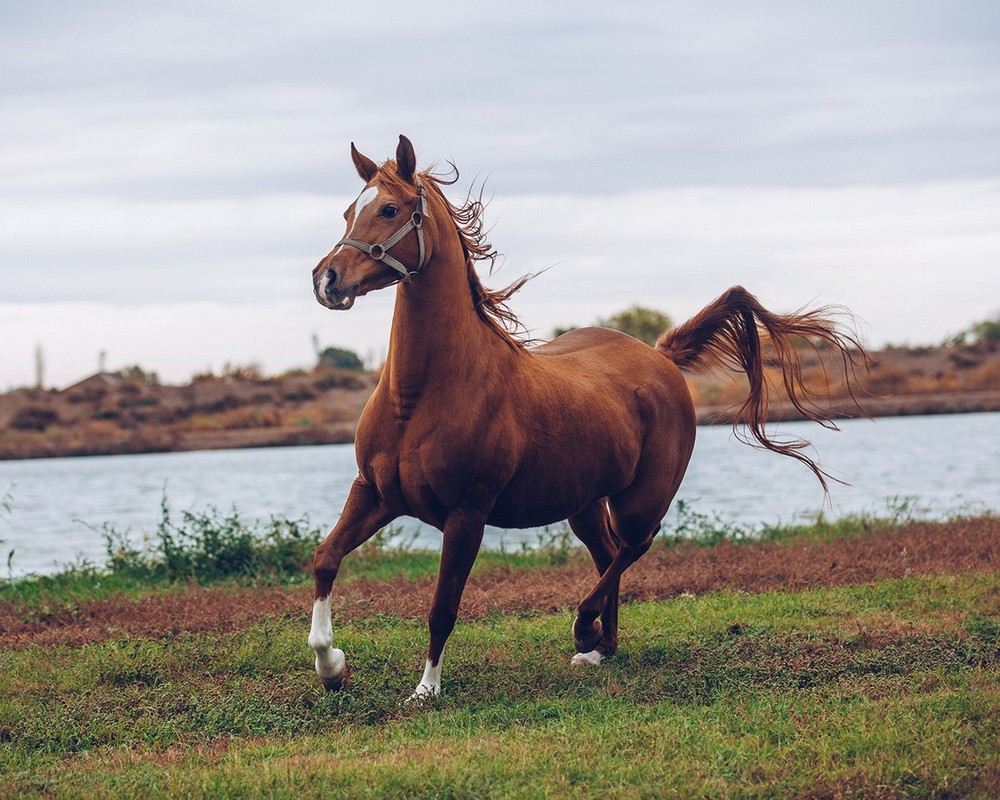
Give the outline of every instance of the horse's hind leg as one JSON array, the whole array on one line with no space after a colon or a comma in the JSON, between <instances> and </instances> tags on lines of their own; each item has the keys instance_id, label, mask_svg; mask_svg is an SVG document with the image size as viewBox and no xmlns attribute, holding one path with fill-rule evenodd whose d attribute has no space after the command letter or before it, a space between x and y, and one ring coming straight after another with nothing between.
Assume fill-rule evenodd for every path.
<instances>
[{"instance_id":1,"label":"horse's hind leg","mask_svg":"<svg viewBox=\"0 0 1000 800\"><path fill-rule=\"evenodd\" d=\"M333 638L330 595L334 581L344 557L366 541L397 515L387 510L375 490L360 478L355 480L340 518L335 527L317 549L314 559L315 587L312 623L308 641L316 656L315 662L316 672L327 690L340 690L346 683L348 670L344 652L331 646Z\"/></svg>"},{"instance_id":2,"label":"horse's hind leg","mask_svg":"<svg viewBox=\"0 0 1000 800\"><path fill-rule=\"evenodd\" d=\"M598 648L604 640L603 624L599 618L609 602L610 597L614 596L616 617L619 585L621 576L625 570L648 550L656 530L649 534L648 540L637 546L622 544L617 554L592 591L579 604L573 628L574 643L578 652L572 663L596 664L603 660L603 655Z\"/></svg>"},{"instance_id":3,"label":"horse's hind leg","mask_svg":"<svg viewBox=\"0 0 1000 800\"><path fill-rule=\"evenodd\" d=\"M569 523L574 533L589 550L599 575L603 576L611 565L618 551L618 545L610 526L606 499L602 499L569 519ZM610 587L603 609L600 614L600 637L596 645L578 653L573 659L573 663L595 663L614 654L617 649L618 603L618 581Z\"/></svg>"},{"instance_id":4,"label":"horse's hind leg","mask_svg":"<svg viewBox=\"0 0 1000 800\"><path fill-rule=\"evenodd\" d=\"M604 638L600 617L612 597L617 602L620 578L625 571L649 549L663 517L676 490L651 482L634 485L620 494L609 498L608 509L611 529L618 541L618 552L592 591L581 601L573 628L574 643L578 652L574 663L598 663L602 658L597 648Z\"/></svg>"}]
</instances>

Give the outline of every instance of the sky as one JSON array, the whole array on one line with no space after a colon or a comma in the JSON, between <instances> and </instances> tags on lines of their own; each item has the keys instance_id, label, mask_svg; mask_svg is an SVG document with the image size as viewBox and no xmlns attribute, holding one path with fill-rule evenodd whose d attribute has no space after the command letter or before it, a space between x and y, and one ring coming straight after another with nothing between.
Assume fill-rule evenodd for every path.
<instances>
[{"instance_id":1,"label":"sky","mask_svg":"<svg viewBox=\"0 0 1000 800\"><path fill-rule=\"evenodd\" d=\"M415 142L419 169L454 162L462 172L452 199L485 186L492 243L505 257L486 284L497 287L543 269L512 301L532 334L545 339L556 326L591 324L637 303L684 320L733 284L743 284L776 312L829 302L851 308L868 345L936 343L1000 312L1000 5L992 0L815 3L479 2L368 3L201 0L194 2L11 0L0 9L0 390L36 382L36 348L42 348L45 386L64 387L97 371L138 364L169 382L186 382L194 373L257 362L269 375L315 363L314 343L350 348L374 363L386 353L394 289L365 296L348 312L327 311L312 296L311 270L344 233L343 212L362 188L349 157L350 142L378 162L393 156L400 132Z\"/></svg>"}]
</instances>

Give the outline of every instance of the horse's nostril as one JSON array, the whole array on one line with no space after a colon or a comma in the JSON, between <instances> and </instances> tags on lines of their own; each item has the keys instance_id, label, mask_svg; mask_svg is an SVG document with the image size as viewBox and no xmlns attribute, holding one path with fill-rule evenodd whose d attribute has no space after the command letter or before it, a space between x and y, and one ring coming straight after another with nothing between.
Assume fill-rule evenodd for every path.
<instances>
[{"instance_id":1,"label":"horse's nostril","mask_svg":"<svg viewBox=\"0 0 1000 800\"><path fill-rule=\"evenodd\" d=\"M335 291L335 287L337 282L338 276L335 270L331 268L328 268L325 275L326 280L325 287L325 291L327 295L331 295Z\"/></svg>"}]
</instances>

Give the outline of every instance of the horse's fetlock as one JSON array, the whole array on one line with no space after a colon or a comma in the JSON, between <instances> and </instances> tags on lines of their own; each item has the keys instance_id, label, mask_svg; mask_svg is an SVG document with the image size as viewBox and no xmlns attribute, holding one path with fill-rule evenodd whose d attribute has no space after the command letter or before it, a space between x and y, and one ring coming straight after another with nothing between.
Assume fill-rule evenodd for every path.
<instances>
[{"instance_id":1,"label":"horse's fetlock","mask_svg":"<svg viewBox=\"0 0 1000 800\"><path fill-rule=\"evenodd\" d=\"M572 628L574 644L578 652L587 652L592 650L601 642L603 634L602 624L599 618L594 619L589 625L581 624L582 620L578 618Z\"/></svg>"}]
</instances>

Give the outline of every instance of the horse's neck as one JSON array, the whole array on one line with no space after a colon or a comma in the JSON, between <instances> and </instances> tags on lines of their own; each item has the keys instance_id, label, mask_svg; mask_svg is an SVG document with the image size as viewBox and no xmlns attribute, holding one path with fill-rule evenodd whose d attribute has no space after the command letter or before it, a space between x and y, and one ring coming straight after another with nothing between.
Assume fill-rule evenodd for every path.
<instances>
[{"instance_id":1,"label":"horse's neck","mask_svg":"<svg viewBox=\"0 0 1000 800\"><path fill-rule=\"evenodd\" d=\"M435 255L418 276L398 286L386 367L391 391L399 411L407 417L417 401L428 392L456 391L467 392L479 373L485 374L511 351L510 347L480 319L475 309L468 280L467 267L460 247L456 253L453 247L450 252Z\"/></svg>"}]
</instances>

